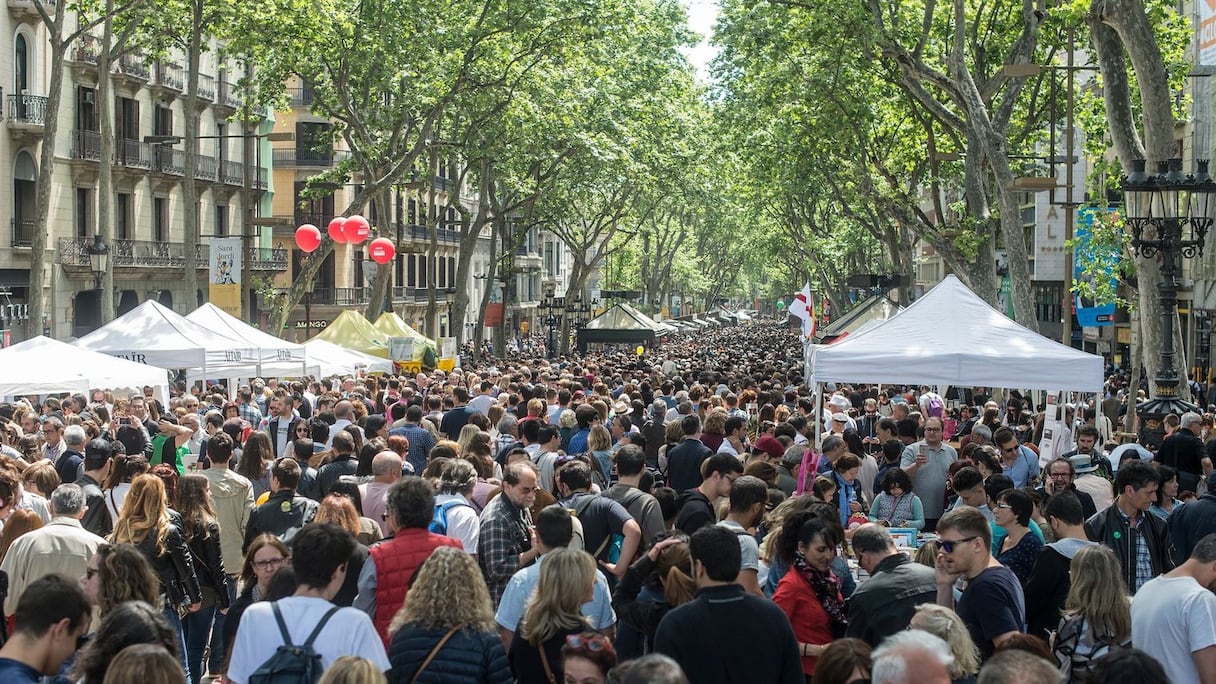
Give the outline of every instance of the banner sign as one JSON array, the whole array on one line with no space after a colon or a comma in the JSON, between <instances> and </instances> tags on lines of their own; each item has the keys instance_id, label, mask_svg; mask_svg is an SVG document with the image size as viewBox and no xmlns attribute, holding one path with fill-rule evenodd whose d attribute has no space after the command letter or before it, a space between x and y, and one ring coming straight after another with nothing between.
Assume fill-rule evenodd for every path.
<instances>
[{"instance_id":1,"label":"banner sign","mask_svg":"<svg viewBox=\"0 0 1216 684\"><path fill-rule=\"evenodd\" d=\"M443 358L454 358L456 355L456 339L453 337L440 337L441 345L441 352L440 356Z\"/></svg>"},{"instance_id":2,"label":"banner sign","mask_svg":"<svg viewBox=\"0 0 1216 684\"><path fill-rule=\"evenodd\" d=\"M209 280L209 301L236 318L242 318L241 273L243 266L241 244L241 238L212 238L210 249Z\"/></svg>"},{"instance_id":3,"label":"banner sign","mask_svg":"<svg viewBox=\"0 0 1216 684\"><path fill-rule=\"evenodd\" d=\"M389 357L392 361L402 362L411 362L415 360L414 349L415 339L408 337L388 337Z\"/></svg>"},{"instance_id":4,"label":"banner sign","mask_svg":"<svg viewBox=\"0 0 1216 684\"><path fill-rule=\"evenodd\" d=\"M1094 221L1098 212L1110 213L1112 210L1086 207L1078 211L1073 244L1074 254L1074 265L1072 277L1074 281L1092 280L1096 277L1104 277L1109 280L1116 277L1109 266L1104 276L1084 272L1084 267L1094 259L1096 246L1091 245L1090 238ZM1116 309L1115 303L1101 305L1074 292L1074 305L1079 326L1084 327L1110 326L1114 324Z\"/></svg>"}]
</instances>

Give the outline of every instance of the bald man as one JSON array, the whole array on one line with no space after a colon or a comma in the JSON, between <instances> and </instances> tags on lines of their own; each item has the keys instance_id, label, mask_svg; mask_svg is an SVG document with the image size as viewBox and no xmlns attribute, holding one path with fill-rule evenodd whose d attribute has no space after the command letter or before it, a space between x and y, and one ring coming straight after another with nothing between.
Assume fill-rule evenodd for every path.
<instances>
[{"instance_id":1,"label":"bald man","mask_svg":"<svg viewBox=\"0 0 1216 684\"><path fill-rule=\"evenodd\" d=\"M394 452L385 450L378 453L374 456L372 463L373 479L367 483L359 485L359 489L364 516L377 522L381 527L383 533L387 536L388 530L384 518L386 494L393 483L402 478L403 462L401 457Z\"/></svg>"}]
</instances>

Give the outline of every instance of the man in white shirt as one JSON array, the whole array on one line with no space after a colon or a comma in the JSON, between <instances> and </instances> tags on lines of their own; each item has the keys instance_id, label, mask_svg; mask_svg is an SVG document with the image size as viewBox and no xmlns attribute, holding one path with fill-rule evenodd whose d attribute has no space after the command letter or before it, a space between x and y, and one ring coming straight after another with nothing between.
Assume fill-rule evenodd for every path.
<instances>
[{"instance_id":1,"label":"man in white shirt","mask_svg":"<svg viewBox=\"0 0 1216 684\"><path fill-rule=\"evenodd\" d=\"M348 655L366 658L384 673L390 666L383 644L366 613L351 607L338 608L330 602L344 583L348 560L355 550L356 542L350 533L331 523L316 523L305 526L294 536L292 563L299 586L293 596L274 602L256 602L244 613L235 638L226 679L234 684L246 684L250 676L285 643L274 613L275 606L281 611L292 645L301 645L332 609L313 646L314 651L320 655L323 667L329 668L337 658Z\"/></svg>"},{"instance_id":2,"label":"man in white shirt","mask_svg":"<svg viewBox=\"0 0 1216 684\"><path fill-rule=\"evenodd\" d=\"M1150 580L1136 594L1131 606L1132 626L1132 641L1136 647L1154 657L1164 668L1170 682L1216 683L1216 595L1212 591L1216 583L1216 534L1209 534L1196 545L1188 560L1174 570Z\"/></svg>"},{"instance_id":3,"label":"man in white shirt","mask_svg":"<svg viewBox=\"0 0 1216 684\"><path fill-rule=\"evenodd\" d=\"M471 411L487 415L490 407L495 403L493 392L495 385L487 380L482 382L479 387L480 393L468 402L467 407Z\"/></svg>"}]
</instances>

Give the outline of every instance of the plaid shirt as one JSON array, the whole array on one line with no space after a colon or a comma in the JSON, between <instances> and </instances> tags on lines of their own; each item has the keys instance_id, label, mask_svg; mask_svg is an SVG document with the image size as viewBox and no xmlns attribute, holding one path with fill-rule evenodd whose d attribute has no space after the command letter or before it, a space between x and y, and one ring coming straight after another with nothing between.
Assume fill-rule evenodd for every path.
<instances>
[{"instance_id":1,"label":"plaid shirt","mask_svg":"<svg viewBox=\"0 0 1216 684\"><path fill-rule=\"evenodd\" d=\"M502 493L494 498L482 512L478 542L478 562L486 579L494 605L498 605L508 583L516 571L520 569L519 555L530 548L530 512L514 505L506 494Z\"/></svg>"},{"instance_id":2,"label":"plaid shirt","mask_svg":"<svg viewBox=\"0 0 1216 684\"><path fill-rule=\"evenodd\" d=\"M262 413L258 406L254 403L238 403L238 409L240 417L252 426L256 428L261 425L262 417Z\"/></svg>"},{"instance_id":3,"label":"plaid shirt","mask_svg":"<svg viewBox=\"0 0 1216 684\"><path fill-rule=\"evenodd\" d=\"M1114 507L1120 516L1129 525L1129 534L1133 535L1135 540L1135 556L1136 568L1135 585L1132 589L1135 594L1141 587L1154 577L1150 552L1147 544L1139 528L1145 516L1150 514L1141 512L1134 524L1117 505Z\"/></svg>"}]
</instances>

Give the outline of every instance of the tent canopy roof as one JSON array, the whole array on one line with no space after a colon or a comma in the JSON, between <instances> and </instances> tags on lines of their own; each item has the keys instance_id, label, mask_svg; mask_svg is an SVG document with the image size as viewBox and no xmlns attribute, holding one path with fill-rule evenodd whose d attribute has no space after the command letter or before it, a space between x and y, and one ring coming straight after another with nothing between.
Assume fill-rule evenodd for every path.
<instances>
[{"instance_id":1,"label":"tent canopy roof","mask_svg":"<svg viewBox=\"0 0 1216 684\"><path fill-rule=\"evenodd\" d=\"M303 345L292 343L267 333L242 321L211 303L206 302L185 318L207 328L218 331L230 337L244 341L260 352L259 364L262 374L292 373L298 375L305 369L306 352Z\"/></svg>"},{"instance_id":2,"label":"tent canopy roof","mask_svg":"<svg viewBox=\"0 0 1216 684\"><path fill-rule=\"evenodd\" d=\"M829 342L838 336L855 334L870 321L885 321L905 308L883 295L869 297L816 333L816 340L825 342Z\"/></svg>"},{"instance_id":3,"label":"tent canopy roof","mask_svg":"<svg viewBox=\"0 0 1216 684\"><path fill-rule=\"evenodd\" d=\"M387 336L373 325L360 313L350 310L344 310L320 333L313 338L323 340L344 348L351 349L382 358L388 359Z\"/></svg>"},{"instance_id":4,"label":"tent canopy roof","mask_svg":"<svg viewBox=\"0 0 1216 684\"><path fill-rule=\"evenodd\" d=\"M929 292L889 320L865 332L852 335L836 344L814 350L812 379L816 382L902 383L936 385L983 386L1046 390L1100 391L1103 382L1104 362L1101 357L1067 347L1017 324L979 298L951 274Z\"/></svg>"},{"instance_id":5,"label":"tent canopy roof","mask_svg":"<svg viewBox=\"0 0 1216 684\"><path fill-rule=\"evenodd\" d=\"M319 375L323 376L352 374L362 368L369 372L392 372L394 364L386 359L336 345L328 341L314 338L304 343L308 350L309 363L319 365Z\"/></svg>"},{"instance_id":6,"label":"tent canopy roof","mask_svg":"<svg viewBox=\"0 0 1216 684\"><path fill-rule=\"evenodd\" d=\"M256 364L259 351L247 342L233 338L224 333L198 324L152 300L147 300L127 313L75 342L77 347L127 358L137 358L146 364L168 369L185 368L202 368L209 372L228 367Z\"/></svg>"},{"instance_id":7,"label":"tent canopy roof","mask_svg":"<svg viewBox=\"0 0 1216 684\"><path fill-rule=\"evenodd\" d=\"M374 323L374 327L385 337L402 337L409 338L432 347L436 346L434 341L422 334L407 323L397 314L391 311L387 311L382 313Z\"/></svg>"},{"instance_id":8,"label":"tent canopy roof","mask_svg":"<svg viewBox=\"0 0 1216 684\"><path fill-rule=\"evenodd\" d=\"M81 348L43 336L39 336L4 349L0 350L0 366L6 369L0 378L0 396L70 392L86 393L92 389L137 389L148 386L165 390L168 383L165 369L134 362Z\"/></svg>"}]
</instances>

